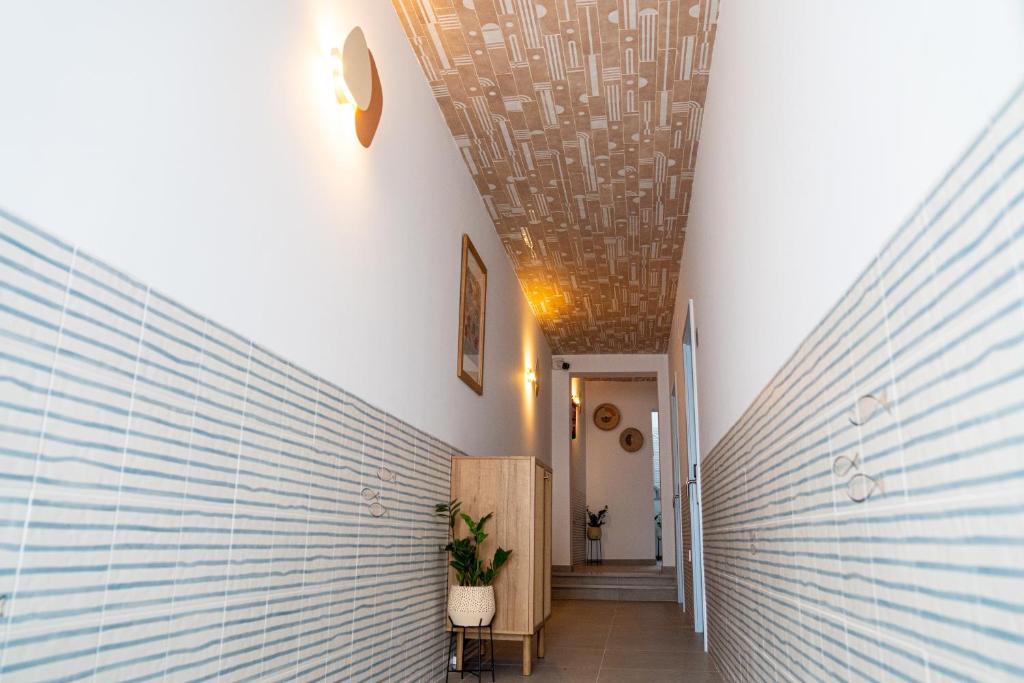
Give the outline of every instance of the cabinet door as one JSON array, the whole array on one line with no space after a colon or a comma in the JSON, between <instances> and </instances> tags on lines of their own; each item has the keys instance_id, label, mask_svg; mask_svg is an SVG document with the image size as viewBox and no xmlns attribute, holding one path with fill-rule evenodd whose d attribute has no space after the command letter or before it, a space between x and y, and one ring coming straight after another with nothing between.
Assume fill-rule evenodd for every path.
<instances>
[{"instance_id":1,"label":"cabinet door","mask_svg":"<svg viewBox=\"0 0 1024 683\"><path fill-rule=\"evenodd\" d=\"M481 560L490 564L497 546L512 550L512 554L494 584L496 607L493 629L494 634L527 634L533 631L534 614L529 596L535 557L531 527L533 511L531 507L532 462L525 458L487 458L457 457L453 458L451 496L462 501L462 511L476 520L489 512L494 515L485 528L488 537L480 549ZM461 519L456 522L456 536L466 536L469 530ZM450 580L454 580L454 572L450 570Z\"/></svg>"},{"instance_id":2,"label":"cabinet door","mask_svg":"<svg viewBox=\"0 0 1024 683\"><path fill-rule=\"evenodd\" d=\"M544 620L551 615L551 587L552 555L552 476L550 472L545 471L544 476L544 489L543 487L545 516L542 528L544 537L544 550L543 554L545 571L544 590L544 606L543 610Z\"/></svg>"},{"instance_id":3,"label":"cabinet door","mask_svg":"<svg viewBox=\"0 0 1024 683\"><path fill-rule=\"evenodd\" d=\"M545 478L546 472L541 466L534 466L534 475L533 502L534 551L533 614L535 627L540 625L545 620L545 600L547 572L545 568L545 536L544 532L545 518Z\"/></svg>"}]
</instances>

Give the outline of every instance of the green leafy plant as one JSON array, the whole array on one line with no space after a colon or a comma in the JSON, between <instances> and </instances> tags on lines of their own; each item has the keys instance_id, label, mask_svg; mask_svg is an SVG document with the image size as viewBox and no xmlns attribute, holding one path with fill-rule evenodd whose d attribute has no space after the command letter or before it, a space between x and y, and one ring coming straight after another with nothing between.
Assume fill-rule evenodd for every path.
<instances>
[{"instance_id":1,"label":"green leafy plant","mask_svg":"<svg viewBox=\"0 0 1024 683\"><path fill-rule=\"evenodd\" d=\"M589 508L587 509L588 521L588 527L600 527L607 523L608 507L607 505L596 513L590 511Z\"/></svg>"},{"instance_id":2,"label":"green leafy plant","mask_svg":"<svg viewBox=\"0 0 1024 683\"><path fill-rule=\"evenodd\" d=\"M488 536L484 529L485 524L494 514L489 513L476 521L467 514L461 512L461 503L457 499L452 501L435 505L435 515L448 519L449 531L449 542L445 548L451 557L449 565L455 570L458 586L490 586L513 551L497 548L489 566L485 564L479 559L479 548ZM469 531L469 536L462 538L456 538L455 533L456 520L462 518Z\"/></svg>"}]
</instances>

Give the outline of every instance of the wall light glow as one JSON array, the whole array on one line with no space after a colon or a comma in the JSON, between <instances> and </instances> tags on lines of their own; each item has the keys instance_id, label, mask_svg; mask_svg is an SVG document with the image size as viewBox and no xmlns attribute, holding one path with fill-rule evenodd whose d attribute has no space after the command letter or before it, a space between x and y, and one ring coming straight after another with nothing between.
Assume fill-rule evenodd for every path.
<instances>
[{"instance_id":1,"label":"wall light glow","mask_svg":"<svg viewBox=\"0 0 1024 683\"><path fill-rule=\"evenodd\" d=\"M345 80L342 56L339 48L333 48L328 59L335 91L335 95L339 104L346 105L355 105L356 100L354 95L351 92Z\"/></svg>"},{"instance_id":2,"label":"wall light glow","mask_svg":"<svg viewBox=\"0 0 1024 683\"><path fill-rule=\"evenodd\" d=\"M539 382L535 367L527 367L525 374L525 379L527 388L532 390L535 396L539 395Z\"/></svg>"}]
</instances>

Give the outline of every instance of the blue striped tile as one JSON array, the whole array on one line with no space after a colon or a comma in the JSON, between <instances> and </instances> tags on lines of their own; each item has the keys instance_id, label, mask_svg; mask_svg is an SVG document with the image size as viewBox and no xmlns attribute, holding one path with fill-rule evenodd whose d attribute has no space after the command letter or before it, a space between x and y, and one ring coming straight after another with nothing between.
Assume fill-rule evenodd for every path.
<instances>
[{"instance_id":1,"label":"blue striped tile","mask_svg":"<svg viewBox=\"0 0 1024 683\"><path fill-rule=\"evenodd\" d=\"M436 551L446 529L432 516L432 504L447 497L452 447L312 374L36 228L5 214L0 216L0 591L7 598L0 626L0 676L5 680L200 680L300 679L305 680L432 679L444 669L443 607L446 578L444 557ZM360 491L367 486L379 491L388 515L372 518ZM396 482L382 482L376 474L383 465L397 474Z\"/></svg>"},{"instance_id":2,"label":"blue striped tile","mask_svg":"<svg viewBox=\"0 0 1024 683\"><path fill-rule=\"evenodd\" d=\"M902 226L707 457L704 468L705 555L711 651L731 680L1024 680L1024 438L1024 281L1020 273L1024 226L1024 93L1018 93ZM851 478L864 474L884 484L862 503L850 499ZM885 398L881 409L858 413L858 402L866 395ZM832 467L837 457L856 458L857 468L839 475Z\"/></svg>"}]
</instances>

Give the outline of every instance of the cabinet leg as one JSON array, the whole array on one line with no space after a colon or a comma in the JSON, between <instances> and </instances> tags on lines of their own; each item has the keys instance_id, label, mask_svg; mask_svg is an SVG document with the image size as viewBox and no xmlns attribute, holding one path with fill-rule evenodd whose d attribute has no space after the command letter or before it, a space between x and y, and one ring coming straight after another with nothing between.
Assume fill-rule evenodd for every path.
<instances>
[{"instance_id":1,"label":"cabinet leg","mask_svg":"<svg viewBox=\"0 0 1024 683\"><path fill-rule=\"evenodd\" d=\"M463 659L465 636L464 630L458 630L456 637L456 670L461 671L463 670Z\"/></svg>"},{"instance_id":2,"label":"cabinet leg","mask_svg":"<svg viewBox=\"0 0 1024 683\"><path fill-rule=\"evenodd\" d=\"M522 671L522 676L530 676L532 673L532 635L523 636L523 648L522 652L523 656Z\"/></svg>"},{"instance_id":3,"label":"cabinet leg","mask_svg":"<svg viewBox=\"0 0 1024 683\"><path fill-rule=\"evenodd\" d=\"M538 636L537 653L538 658L545 658L546 640L545 635L546 629L543 624L538 632Z\"/></svg>"}]
</instances>

